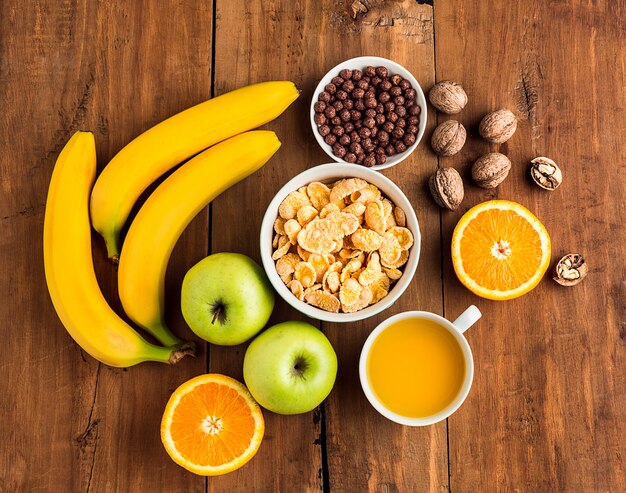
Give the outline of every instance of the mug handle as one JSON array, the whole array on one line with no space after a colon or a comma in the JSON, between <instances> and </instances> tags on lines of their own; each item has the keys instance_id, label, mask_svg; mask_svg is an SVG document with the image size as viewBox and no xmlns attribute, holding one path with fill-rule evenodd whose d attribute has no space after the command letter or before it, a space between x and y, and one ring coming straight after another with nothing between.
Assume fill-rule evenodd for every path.
<instances>
[{"instance_id":1,"label":"mug handle","mask_svg":"<svg viewBox=\"0 0 626 493\"><path fill-rule=\"evenodd\" d=\"M463 333L479 320L482 316L481 311L474 305L470 305L452 324L458 329L460 333Z\"/></svg>"}]
</instances>

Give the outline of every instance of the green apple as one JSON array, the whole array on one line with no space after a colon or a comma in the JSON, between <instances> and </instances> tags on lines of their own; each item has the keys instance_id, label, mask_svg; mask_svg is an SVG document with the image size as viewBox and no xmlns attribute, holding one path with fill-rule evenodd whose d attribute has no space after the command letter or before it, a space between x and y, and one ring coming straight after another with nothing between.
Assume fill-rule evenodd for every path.
<instances>
[{"instance_id":1,"label":"green apple","mask_svg":"<svg viewBox=\"0 0 626 493\"><path fill-rule=\"evenodd\" d=\"M267 329L253 340L245 353L243 369L244 380L251 394L261 406L276 413L283 414L298 414L313 410L328 396L334 384L337 371L337 358L331 343L321 331L308 323L296 321L291 321L278 324Z\"/></svg>"},{"instance_id":2,"label":"green apple","mask_svg":"<svg viewBox=\"0 0 626 493\"><path fill-rule=\"evenodd\" d=\"M243 343L258 333L268 321L274 306L274 292L268 279L262 268L250 258L244 255L235 253L218 253L206 257L191 268L185 276L182 284L181 305L183 317L194 333L208 342L219 345L235 345Z\"/></svg>"}]
</instances>

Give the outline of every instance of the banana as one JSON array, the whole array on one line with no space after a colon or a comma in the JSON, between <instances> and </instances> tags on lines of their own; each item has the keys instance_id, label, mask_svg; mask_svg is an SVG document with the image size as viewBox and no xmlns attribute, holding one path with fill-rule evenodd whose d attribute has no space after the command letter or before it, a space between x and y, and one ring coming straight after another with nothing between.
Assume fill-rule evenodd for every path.
<instances>
[{"instance_id":1,"label":"banana","mask_svg":"<svg viewBox=\"0 0 626 493\"><path fill-rule=\"evenodd\" d=\"M119 256L119 234L127 219L134 204L145 189L160 176L183 161L216 143L243 132L257 127L276 118L298 97L299 91L293 83L288 81L273 81L248 86L217 97L190 108L160 123L137 137L121 150L103 170L94 187L91 198L91 216L93 227L104 237L109 258L116 261Z\"/></svg>"},{"instance_id":2,"label":"banana","mask_svg":"<svg viewBox=\"0 0 626 493\"><path fill-rule=\"evenodd\" d=\"M108 365L118 367L126 367L145 361L155 361L173 364L192 351L192 347L167 348L154 345L147 342L109 307L99 288L93 266L91 247L91 231L88 208L90 191L95 178L96 168L96 156L94 136L91 132L75 132L58 157L51 179L45 211L43 244L45 275L51 299L59 317L72 338L91 356Z\"/></svg>"},{"instance_id":3,"label":"banana","mask_svg":"<svg viewBox=\"0 0 626 493\"><path fill-rule=\"evenodd\" d=\"M164 282L167 265L172 251L180 235L195 216L222 192L263 166L282 145L273 131L250 131L231 138L212 147L190 160L170 176L150 195L131 224L124 242L119 262L118 275L118 291L125 312L133 321L148 331L167 330L163 320L164 308Z\"/></svg>"}]
</instances>

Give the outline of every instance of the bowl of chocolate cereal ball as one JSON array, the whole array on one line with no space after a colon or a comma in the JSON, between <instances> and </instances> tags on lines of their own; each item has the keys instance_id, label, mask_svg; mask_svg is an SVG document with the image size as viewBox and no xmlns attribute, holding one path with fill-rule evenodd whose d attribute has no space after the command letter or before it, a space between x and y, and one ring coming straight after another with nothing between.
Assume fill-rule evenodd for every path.
<instances>
[{"instance_id":1,"label":"bowl of chocolate cereal ball","mask_svg":"<svg viewBox=\"0 0 626 493\"><path fill-rule=\"evenodd\" d=\"M388 168L401 162L413 152L423 137L427 119L426 100L423 91L414 76L407 69L392 61L381 57L363 56L344 61L330 70L320 81L314 92L311 104L310 116L313 133L321 147L334 161L359 164L377 170Z\"/></svg>"}]
</instances>

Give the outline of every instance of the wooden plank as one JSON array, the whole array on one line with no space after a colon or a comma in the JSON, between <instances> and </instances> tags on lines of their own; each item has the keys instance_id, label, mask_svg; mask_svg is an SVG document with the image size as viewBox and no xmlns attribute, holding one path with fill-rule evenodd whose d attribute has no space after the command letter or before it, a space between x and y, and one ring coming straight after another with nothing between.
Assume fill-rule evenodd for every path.
<instances>
[{"instance_id":1,"label":"wooden plank","mask_svg":"<svg viewBox=\"0 0 626 493\"><path fill-rule=\"evenodd\" d=\"M623 74L624 47L615 44L623 36L624 2L481 2L469 8L461 1L437 1L435 5L437 61L437 80L451 79L462 83L470 97L467 107L457 118L468 128L469 141L459 155L441 160L441 165L457 167L466 181L466 198L458 212L443 214L445 313L452 318L473 302L483 311L483 319L467 335L475 354L476 368L474 387L462 408L449 420L451 491L522 491L599 492L623 490L626 408L624 332L624 173L617 168L624 162L625 115L623 96ZM565 253L580 252L589 260L590 274L582 284L573 288L560 287L547 276L532 293L513 301L499 303L482 300L463 289L452 273L449 251L452 230L459 217L472 205L494 197L515 200L525 205L545 223L552 237L553 262ZM486 112L502 107L512 109L519 118L518 131L501 149L514 163L508 179L496 191L486 191L469 184L469 172L472 160L492 149L478 137L477 124ZM528 178L529 160L538 155L549 155L563 168L563 185L551 194L538 189Z\"/></svg>"},{"instance_id":2,"label":"wooden plank","mask_svg":"<svg viewBox=\"0 0 626 493\"><path fill-rule=\"evenodd\" d=\"M320 160L321 156L315 146L307 122L309 92L314 80L310 68L313 39L308 39L321 22L321 12L311 4L257 0L245 1L218 0L217 4L214 75L216 96L251 83L272 80L291 80L305 89L301 97L275 121L264 127L275 131L282 143L281 149L264 168L222 194L212 205L212 252L238 252L250 256L260 264L259 231L265 209L279 188L292 177ZM292 416L281 416L264 410L266 425L265 438L257 455L248 465L230 475L208 479L208 492L227 492L245 489L264 492L285 491L320 491L322 487L321 434L320 414L314 413ZM246 345L234 347L210 346L210 371L224 373L243 381L242 368ZM292 320L306 320L304 316L292 309L277 296L276 306L269 324Z\"/></svg>"},{"instance_id":3,"label":"wooden plank","mask_svg":"<svg viewBox=\"0 0 626 493\"><path fill-rule=\"evenodd\" d=\"M167 483L169 491L204 491L205 481L184 471L169 460L159 441L159 424L165 402L176 385L205 369L204 357L186 361L174 368L148 363L127 370L111 369L86 356L64 331L49 300L43 273L41 235L48 182L58 152L77 128L95 131L100 167L138 133L168 116L210 96L212 10L205 2L136 2L129 4L93 2L41 2L26 10L19 2L4 3L0 20L0 91L1 111L0 140L5 151L0 158L2 189L1 206L3 219L1 283L3 328L2 371L0 411L4 415L0 429L3 435L0 474L0 491L160 491ZM185 269L207 252L207 217L204 213L183 236L168 274L168 318L174 331L187 338L191 336L178 311L180 282ZM101 239L95 238L96 269L106 296L119 311L114 270L106 261Z\"/></svg>"},{"instance_id":4,"label":"wooden plank","mask_svg":"<svg viewBox=\"0 0 626 493\"><path fill-rule=\"evenodd\" d=\"M361 322L348 324L324 324L324 329L329 336L338 354L340 367L337 384L325 406L329 476L332 492L379 491L440 491L448 488L446 422L427 428L402 427L385 419L372 408L361 390L358 375L358 361L361 348L368 334L384 319L399 312L420 309L442 313L439 210L430 203L426 186L427 177L436 169L437 161L426 145L422 143L412 155L400 164L383 172L405 191L417 214L423 239L420 263L413 282L397 303L381 314ZM376 55L394 60L409 69L426 91L433 83L434 73L433 18L432 7L407 0L394 2L368 1L369 12L353 21L351 3L323 2L325 20L320 27L319 56L311 62L312 89L320 78L332 67L343 60L360 55ZM429 110L427 136L433 127L434 114Z\"/></svg>"}]
</instances>

